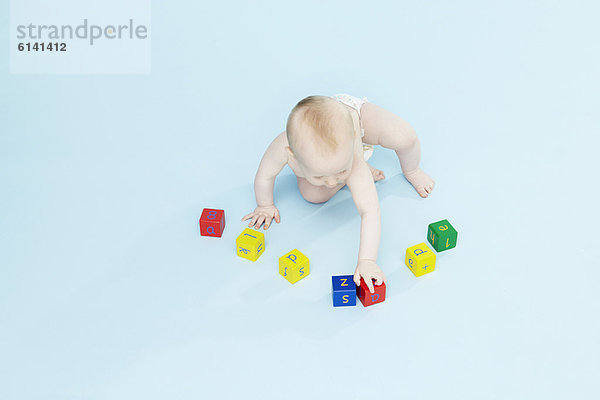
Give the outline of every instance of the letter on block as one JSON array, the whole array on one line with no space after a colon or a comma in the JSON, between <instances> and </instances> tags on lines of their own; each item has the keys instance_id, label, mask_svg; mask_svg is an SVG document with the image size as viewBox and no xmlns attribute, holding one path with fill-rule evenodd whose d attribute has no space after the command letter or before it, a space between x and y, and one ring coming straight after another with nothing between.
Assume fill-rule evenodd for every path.
<instances>
[{"instance_id":1,"label":"letter on block","mask_svg":"<svg viewBox=\"0 0 600 400\"><path fill-rule=\"evenodd\" d=\"M356 306L356 286L353 280L353 275L345 275L343 276L332 276L333 302L333 307L348 306Z\"/></svg>"},{"instance_id":2,"label":"letter on block","mask_svg":"<svg viewBox=\"0 0 600 400\"><path fill-rule=\"evenodd\" d=\"M386 287L385 283L380 284L382 285L377 286L373 280L373 283L375 292L373 293L370 292L368 287L363 279L361 278L360 285L356 288L356 292L359 299L365 308L366 307L378 303L385 301L386 291Z\"/></svg>"},{"instance_id":3,"label":"letter on block","mask_svg":"<svg viewBox=\"0 0 600 400\"><path fill-rule=\"evenodd\" d=\"M307 276L309 273L309 260L306 256L296 249L294 249L283 256L279 258L279 273L286 279L293 284Z\"/></svg>"},{"instance_id":4,"label":"letter on block","mask_svg":"<svg viewBox=\"0 0 600 400\"><path fill-rule=\"evenodd\" d=\"M435 268L436 254L424 243L422 243L411 247L406 250L405 263L417 278L427 273L432 272Z\"/></svg>"},{"instance_id":5,"label":"letter on block","mask_svg":"<svg viewBox=\"0 0 600 400\"><path fill-rule=\"evenodd\" d=\"M450 224L448 220L443 220L429 224L427 236L429 242L438 253L455 247L457 243L457 238L458 234L454 227Z\"/></svg>"},{"instance_id":6,"label":"letter on block","mask_svg":"<svg viewBox=\"0 0 600 400\"><path fill-rule=\"evenodd\" d=\"M204 208L199 221L200 227L200 232L202 236L206 236L221 237L225 226L225 215L224 210L216 209L212 209Z\"/></svg>"},{"instance_id":7,"label":"letter on block","mask_svg":"<svg viewBox=\"0 0 600 400\"><path fill-rule=\"evenodd\" d=\"M262 232L248 228L247 228L236 238L236 251L238 256L252 261L256 261L264 251L265 246L264 235Z\"/></svg>"}]
</instances>

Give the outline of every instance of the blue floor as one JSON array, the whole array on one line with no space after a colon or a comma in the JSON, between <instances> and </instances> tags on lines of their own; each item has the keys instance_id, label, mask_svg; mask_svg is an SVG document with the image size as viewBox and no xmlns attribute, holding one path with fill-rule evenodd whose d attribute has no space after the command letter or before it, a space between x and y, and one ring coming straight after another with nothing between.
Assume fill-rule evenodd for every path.
<instances>
[{"instance_id":1,"label":"blue floor","mask_svg":"<svg viewBox=\"0 0 600 400\"><path fill-rule=\"evenodd\" d=\"M593 1L512 1L492 2L298 2L288 5L277 2L224 4L180 1L153 3L151 75L9 75L8 62L0 63L0 399L365 399L600 399L600 301L598 176L600 65L598 7ZM394 153L377 147L371 163L385 172L388 179L377 184L383 219L379 263L388 276L387 301L371 307L332 308L331 275L353 274L358 248L360 220L347 188L323 206L304 202L288 167L276 181L275 200L283 219L266 232L266 251L255 264L235 256L234 240L246 225L239 220L254 208L253 177L265 147L283 128L290 108L305 95L342 93L365 97L409 120L421 137L424 169L438 182L432 197L421 200L401 174ZM439 254L435 272L416 279L404 264L404 249L426 240L427 224L447 217L460 233L457 248ZM296 247L310 258L310 275L293 286L277 274L277 258ZM199 236L198 219L204 207L226 209L227 226L221 239Z\"/></svg>"}]
</instances>

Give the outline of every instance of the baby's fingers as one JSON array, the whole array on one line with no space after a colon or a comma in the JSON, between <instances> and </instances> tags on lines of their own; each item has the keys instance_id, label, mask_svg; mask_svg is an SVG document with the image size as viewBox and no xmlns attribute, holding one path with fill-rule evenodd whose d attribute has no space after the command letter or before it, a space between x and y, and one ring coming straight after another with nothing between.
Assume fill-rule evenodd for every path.
<instances>
[{"instance_id":1,"label":"baby's fingers","mask_svg":"<svg viewBox=\"0 0 600 400\"><path fill-rule=\"evenodd\" d=\"M369 289L370 293L374 293L374 289L373 280L372 282L371 276L367 276L363 277L367 286Z\"/></svg>"},{"instance_id":2,"label":"baby's fingers","mask_svg":"<svg viewBox=\"0 0 600 400\"><path fill-rule=\"evenodd\" d=\"M384 281L384 277L382 273L378 272L374 272L376 273L373 273L373 279L375 279L375 282L377 286L381 285Z\"/></svg>"},{"instance_id":3,"label":"baby's fingers","mask_svg":"<svg viewBox=\"0 0 600 400\"><path fill-rule=\"evenodd\" d=\"M354 275L354 279L353 279L356 285L356 286L360 286L361 277L359 272L357 270Z\"/></svg>"},{"instance_id":4,"label":"baby's fingers","mask_svg":"<svg viewBox=\"0 0 600 400\"><path fill-rule=\"evenodd\" d=\"M279 223L280 223L280 215L278 211L276 209L274 217L276 222Z\"/></svg>"},{"instance_id":5,"label":"baby's fingers","mask_svg":"<svg viewBox=\"0 0 600 400\"><path fill-rule=\"evenodd\" d=\"M254 215L252 218L251 222L249 223L248 227L252 227L254 226L256 222L259 217L259 215Z\"/></svg>"},{"instance_id":6,"label":"baby's fingers","mask_svg":"<svg viewBox=\"0 0 600 400\"><path fill-rule=\"evenodd\" d=\"M264 228L265 230L268 229L272 220L272 217L268 216L269 217L266 217Z\"/></svg>"},{"instance_id":7,"label":"baby's fingers","mask_svg":"<svg viewBox=\"0 0 600 400\"><path fill-rule=\"evenodd\" d=\"M260 215L257 221L257 223L255 227L257 228L255 229L259 229L265 220L265 216L264 215Z\"/></svg>"},{"instance_id":8,"label":"baby's fingers","mask_svg":"<svg viewBox=\"0 0 600 400\"><path fill-rule=\"evenodd\" d=\"M252 217L254 213L250 213L248 214L243 217L242 217L241 221L244 221L251 218Z\"/></svg>"}]
</instances>

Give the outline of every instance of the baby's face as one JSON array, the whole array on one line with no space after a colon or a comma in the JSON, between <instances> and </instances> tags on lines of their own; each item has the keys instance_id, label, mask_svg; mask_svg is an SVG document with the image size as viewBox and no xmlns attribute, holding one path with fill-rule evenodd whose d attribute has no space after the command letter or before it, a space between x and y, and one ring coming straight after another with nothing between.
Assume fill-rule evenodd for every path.
<instances>
[{"instance_id":1,"label":"baby's face","mask_svg":"<svg viewBox=\"0 0 600 400\"><path fill-rule=\"evenodd\" d=\"M329 188L333 188L339 184L344 183L349 176L352 168L353 158L353 140L349 139L341 143L333 154L322 155L317 151L304 151L296 156L299 165L309 183L316 186L325 186Z\"/></svg>"}]
</instances>

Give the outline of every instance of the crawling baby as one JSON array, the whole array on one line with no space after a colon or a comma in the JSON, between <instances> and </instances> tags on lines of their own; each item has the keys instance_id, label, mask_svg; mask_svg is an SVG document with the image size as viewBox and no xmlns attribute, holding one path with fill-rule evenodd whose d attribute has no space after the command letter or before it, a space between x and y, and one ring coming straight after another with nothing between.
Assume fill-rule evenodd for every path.
<instances>
[{"instance_id":1,"label":"crawling baby","mask_svg":"<svg viewBox=\"0 0 600 400\"><path fill-rule=\"evenodd\" d=\"M313 203L324 203L347 184L361 218L360 245L357 264L354 275L354 282L359 286L361 276L373 294L373 280L378 286L386 281L386 276L376 262L380 238L380 209L374 182L385 178L383 172L374 168L367 163L375 145L394 150L398 158L404 175L421 197L427 197L433 190L435 181L419 168L420 156L420 143L412 127L405 121L391 112L363 99L343 94L332 96L310 96L300 101L293 109L288 117L286 130L277 136L268 147L259 165L254 184L257 208L241 219L250 220L249 227L268 229L272 221L280 222L280 214L273 201L274 180L287 163L297 177L298 187L304 199Z\"/></svg>"}]
</instances>

